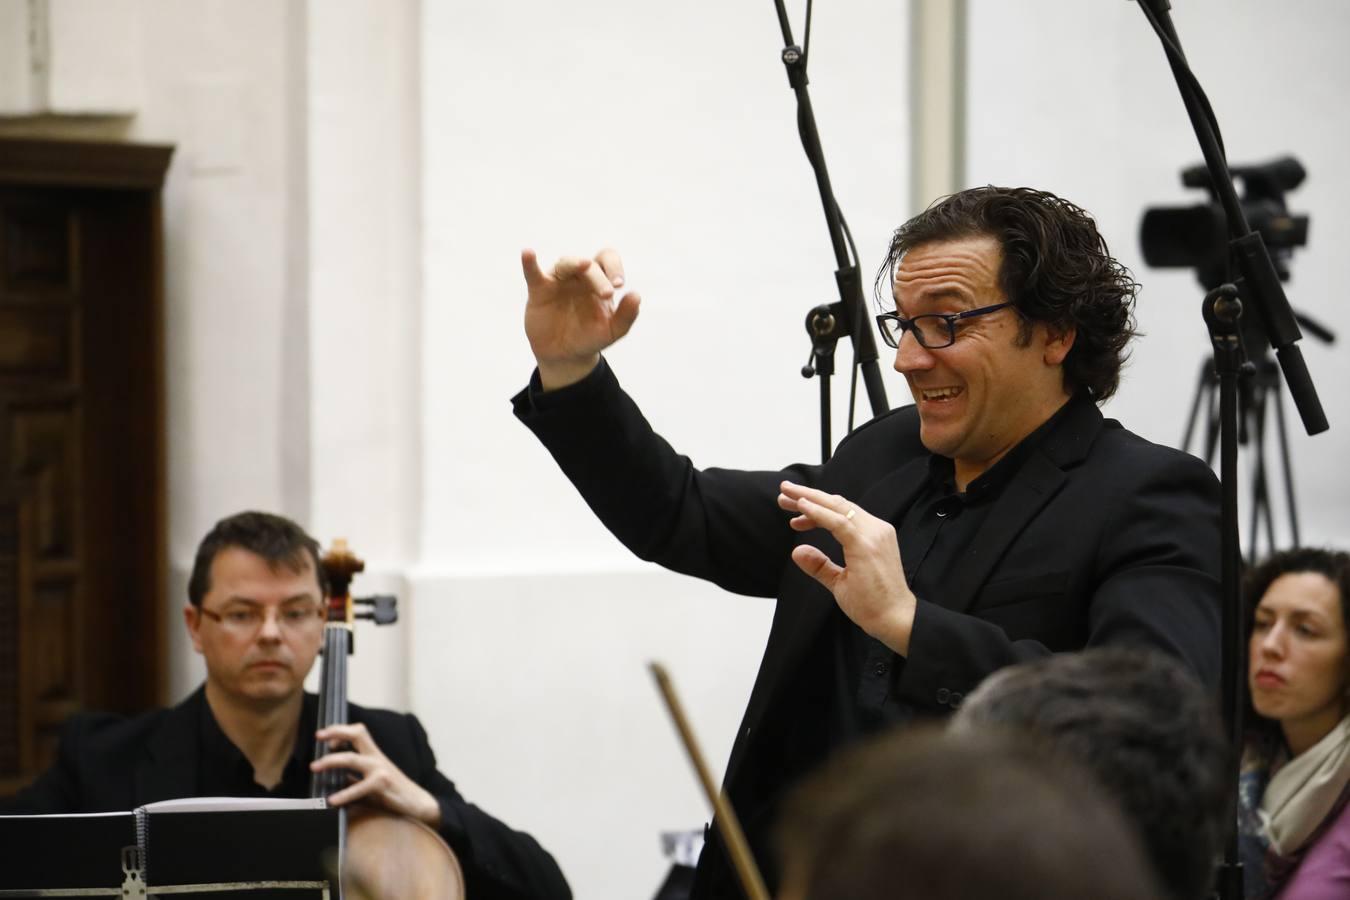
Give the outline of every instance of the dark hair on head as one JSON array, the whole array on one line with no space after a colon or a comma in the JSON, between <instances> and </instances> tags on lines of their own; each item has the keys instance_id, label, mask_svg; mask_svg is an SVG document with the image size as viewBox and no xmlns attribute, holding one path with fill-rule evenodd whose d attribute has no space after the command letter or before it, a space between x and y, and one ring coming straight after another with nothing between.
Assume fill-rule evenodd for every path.
<instances>
[{"instance_id":1,"label":"dark hair on head","mask_svg":"<svg viewBox=\"0 0 1350 900\"><path fill-rule=\"evenodd\" d=\"M1022 340L1030 340L1030 323L1043 322L1056 331L1075 329L1075 341L1062 366L1068 390L1085 390L1099 403L1116 392L1130 339L1137 333L1132 308L1139 287L1127 269L1112 257L1091 216L1081 208L1050 193L1027 188L986 186L965 190L940 199L896 230L876 280L877 296L889 296L896 271L908 251L923 244L986 235L997 238L1003 251L999 279L1001 290L1023 317Z\"/></svg>"},{"instance_id":2,"label":"dark hair on head","mask_svg":"<svg viewBox=\"0 0 1350 900\"><path fill-rule=\"evenodd\" d=\"M216 556L225 548L237 547L260 556L274 568L283 567L292 572L301 572L308 565L313 567L322 595L328 595L328 583L320 561L320 545L296 523L286 518L265 512L244 511L220 520L202 540L198 547L188 585L188 597L192 605L199 607L211 587L210 570Z\"/></svg>"},{"instance_id":3,"label":"dark hair on head","mask_svg":"<svg viewBox=\"0 0 1350 900\"><path fill-rule=\"evenodd\" d=\"M1243 581L1244 618L1244 634L1250 639L1255 619L1256 608L1274 581L1283 575L1297 573L1314 573L1324 575L1338 590L1344 626L1350 634L1350 554L1326 548L1297 548L1276 552L1246 571ZM1283 738L1278 722L1257 714L1251 701L1250 686L1243 682L1246 705L1244 725L1248 738L1273 742Z\"/></svg>"},{"instance_id":4,"label":"dark hair on head","mask_svg":"<svg viewBox=\"0 0 1350 900\"><path fill-rule=\"evenodd\" d=\"M968 696L955 717L954 727L966 731L997 728L1016 730L1084 766L1119 804L1138 835L1169 898L1195 900L1207 897L1214 873L1214 860L1222 846L1232 814L1232 756L1214 698L1182 663L1158 651L1142 647L1100 647L1078 653L1059 654L999 671Z\"/></svg>"},{"instance_id":5,"label":"dark hair on head","mask_svg":"<svg viewBox=\"0 0 1350 900\"><path fill-rule=\"evenodd\" d=\"M940 900L1080 900L1128 900L1157 897L1155 883L1135 837L1118 810L1072 760L1063 761L1012 735L978 733L956 734L922 726L904 728L842 752L790 793L775 831L788 895L808 900L886 900L898 896Z\"/></svg>"}]
</instances>

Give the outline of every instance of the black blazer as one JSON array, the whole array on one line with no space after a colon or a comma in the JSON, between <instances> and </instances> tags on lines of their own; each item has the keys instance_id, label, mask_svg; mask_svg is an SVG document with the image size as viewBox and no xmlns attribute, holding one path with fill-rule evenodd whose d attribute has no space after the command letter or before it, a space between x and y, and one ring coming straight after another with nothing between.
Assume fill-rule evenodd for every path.
<instances>
[{"instance_id":1,"label":"black blazer","mask_svg":"<svg viewBox=\"0 0 1350 900\"><path fill-rule=\"evenodd\" d=\"M56 763L28 788L0 802L0 814L36 814L127 811L152 802L193 796L197 790L202 715L207 711L203 689L199 689L180 705L129 718L106 714L81 714L71 718L63 734ZM398 768L438 799L442 816L441 834L455 851L463 867L468 896L512 900L535 898L570 900L571 892L553 857L527 834L512 829L461 797L452 782L439 772L424 729L414 715L349 705L349 721L365 724L379 748Z\"/></svg>"},{"instance_id":2,"label":"black blazer","mask_svg":"<svg viewBox=\"0 0 1350 900\"><path fill-rule=\"evenodd\" d=\"M1104 417L1088 398L1077 398L998 495L978 535L938 596L920 596L908 656L894 688L913 715L948 713L986 676L1000 667L1057 652L1110 643L1137 642L1161 648L1183 659L1209 684L1217 684L1219 667L1219 486L1210 468L1193 456L1145 441ZM898 523L925 483L930 455L920 443L917 411L907 406L873 420L843 441L829 463L758 472L697 468L655 434L603 362L586 380L563 390L541 394L536 383L513 399L517 415L534 431L603 522L637 555L740 593L779 598L763 658L730 758L723 783L772 885L768 829L785 789L832 751L825 741L832 626L842 615L829 592L790 562L796 542L811 542L842 563L839 547L826 532L793 533L775 500L783 478L846 496L869 513ZM712 834L702 857L694 897L739 896L719 840Z\"/></svg>"}]
</instances>

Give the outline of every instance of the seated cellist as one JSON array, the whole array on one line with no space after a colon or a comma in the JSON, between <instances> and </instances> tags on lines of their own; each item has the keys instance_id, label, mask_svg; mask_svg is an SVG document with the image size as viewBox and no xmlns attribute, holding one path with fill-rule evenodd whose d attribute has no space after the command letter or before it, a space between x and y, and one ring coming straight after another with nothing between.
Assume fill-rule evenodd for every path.
<instances>
[{"instance_id":1,"label":"seated cellist","mask_svg":"<svg viewBox=\"0 0 1350 900\"><path fill-rule=\"evenodd\" d=\"M316 541L294 522L265 512L243 512L220 521L200 543L190 578L183 618L194 647L205 659L206 682L180 705L130 718L100 714L75 716L66 727L56 763L24 791L0 801L0 813L37 814L128 810L155 801L196 796L309 797L312 771L336 768L351 770L354 783L328 798L332 804L367 803L426 823L443 838L459 859L468 898L571 898L570 890L555 860L529 835L512 829L466 800L438 769L425 731L414 715L349 705L350 724L320 731L318 740L350 743L350 749L313 762L317 698L302 686L319 652L323 633L325 586Z\"/></svg>"}]
</instances>

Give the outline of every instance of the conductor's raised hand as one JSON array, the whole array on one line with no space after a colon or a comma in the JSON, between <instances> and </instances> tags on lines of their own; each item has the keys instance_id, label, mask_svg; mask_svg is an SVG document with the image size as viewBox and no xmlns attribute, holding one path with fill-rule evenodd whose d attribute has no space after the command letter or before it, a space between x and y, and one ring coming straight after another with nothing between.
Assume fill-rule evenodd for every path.
<instances>
[{"instance_id":1,"label":"conductor's raised hand","mask_svg":"<svg viewBox=\"0 0 1350 900\"><path fill-rule=\"evenodd\" d=\"M895 530L891 523L871 515L845 497L783 481L777 501L780 508L797 514L788 523L795 530L804 532L817 528L827 529L843 548L844 566L839 566L817 547L802 544L793 548L792 559L802 570L830 590L840 608L856 625L900 654L907 655L917 602L905 579Z\"/></svg>"},{"instance_id":2,"label":"conductor's raised hand","mask_svg":"<svg viewBox=\"0 0 1350 900\"><path fill-rule=\"evenodd\" d=\"M343 742L349 744L349 749L330 752L311 763L310 769L315 772L335 769L348 770L352 783L327 798L331 805L340 806L360 801L376 805L395 813L408 816L423 822L433 828L439 828L441 823L440 806L435 797L400 770L380 749L363 723L330 725L316 733L316 739L333 743Z\"/></svg>"},{"instance_id":3,"label":"conductor's raised hand","mask_svg":"<svg viewBox=\"0 0 1350 900\"><path fill-rule=\"evenodd\" d=\"M548 271L542 270L533 249L524 249L521 258L528 294L524 319L526 334L537 363L543 389L550 390L566 386L582 379L598 364L600 352L625 335L636 319L640 300L637 294L628 291L616 300L617 292L625 283L622 261L616 250L604 249L593 258L562 257Z\"/></svg>"}]
</instances>

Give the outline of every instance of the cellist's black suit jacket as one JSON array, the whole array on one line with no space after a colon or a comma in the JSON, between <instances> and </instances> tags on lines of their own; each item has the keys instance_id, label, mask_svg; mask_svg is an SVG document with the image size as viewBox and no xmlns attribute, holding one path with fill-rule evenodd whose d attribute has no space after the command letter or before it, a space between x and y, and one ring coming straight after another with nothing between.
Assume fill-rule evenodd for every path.
<instances>
[{"instance_id":1,"label":"cellist's black suit jacket","mask_svg":"<svg viewBox=\"0 0 1350 900\"><path fill-rule=\"evenodd\" d=\"M1059 651L1131 641L1159 647L1185 660L1207 683L1217 684L1219 664L1219 487L1211 470L1193 456L1147 442L1104 417L1089 398L1077 397L1004 487L967 551L918 603L908 654L893 691L913 715L947 713L988 674L1004 666ZM920 443L917 412L909 406L877 418L844 440L828 464L758 472L697 468L656 435L604 363L579 384L543 394L536 379L513 400L517 416L539 437L605 525L639 556L742 594L779 598L764 654L723 782L762 864L769 863L767 832L784 789L832 752L826 725L838 609L831 595L790 561L795 542L812 542L841 563L840 547L822 529L798 535L775 503L782 478L845 496L869 513L897 524L926 483L930 455ZM713 835L701 857L695 897L740 896L719 841Z\"/></svg>"},{"instance_id":2,"label":"cellist's black suit jacket","mask_svg":"<svg viewBox=\"0 0 1350 900\"><path fill-rule=\"evenodd\" d=\"M198 796L202 716L209 713L202 688L181 704L130 718L106 714L82 714L72 718L63 734L57 762L26 789L10 798L0 800L0 814L37 814L124 811L158 801ZM475 898L570 900L571 892L552 856L529 835L514 830L462 798L452 782L439 771L425 732L415 716L349 704L349 721L365 724L377 746L402 772L437 798L442 816L441 834L456 853L464 871L466 895ZM307 706L313 707L313 695L307 695Z\"/></svg>"}]
</instances>

